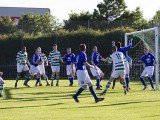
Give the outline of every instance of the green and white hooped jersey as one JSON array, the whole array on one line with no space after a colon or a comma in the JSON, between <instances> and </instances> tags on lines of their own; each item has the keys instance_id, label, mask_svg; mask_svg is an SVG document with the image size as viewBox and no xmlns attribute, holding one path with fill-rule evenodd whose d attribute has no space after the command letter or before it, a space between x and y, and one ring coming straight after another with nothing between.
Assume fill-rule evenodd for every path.
<instances>
[{"instance_id":1,"label":"green and white hooped jersey","mask_svg":"<svg viewBox=\"0 0 160 120\"><path fill-rule=\"evenodd\" d=\"M60 66L60 61L61 63L62 59L60 51L51 51L49 54L48 60L51 66Z\"/></svg>"},{"instance_id":2,"label":"green and white hooped jersey","mask_svg":"<svg viewBox=\"0 0 160 120\"><path fill-rule=\"evenodd\" d=\"M40 54L42 61L42 65L44 65L44 64L47 60L47 58L45 54L44 53L40 53Z\"/></svg>"},{"instance_id":3,"label":"green and white hooped jersey","mask_svg":"<svg viewBox=\"0 0 160 120\"><path fill-rule=\"evenodd\" d=\"M16 59L17 63L21 64L26 63L30 64L29 63L28 58L28 53L26 52L22 53L22 51L19 51L17 54Z\"/></svg>"},{"instance_id":4,"label":"green and white hooped jersey","mask_svg":"<svg viewBox=\"0 0 160 120\"><path fill-rule=\"evenodd\" d=\"M125 58L126 59L122 52L115 52L111 55L110 56L108 60L109 63L113 63L113 70L117 71L120 70L124 70L125 68L125 64L124 66L125 62Z\"/></svg>"}]
</instances>

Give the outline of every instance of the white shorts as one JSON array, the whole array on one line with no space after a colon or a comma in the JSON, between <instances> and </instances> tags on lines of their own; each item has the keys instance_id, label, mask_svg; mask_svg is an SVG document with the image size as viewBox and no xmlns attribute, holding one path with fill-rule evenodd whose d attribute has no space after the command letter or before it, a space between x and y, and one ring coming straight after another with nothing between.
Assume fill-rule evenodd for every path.
<instances>
[{"instance_id":1,"label":"white shorts","mask_svg":"<svg viewBox=\"0 0 160 120\"><path fill-rule=\"evenodd\" d=\"M66 67L66 71L67 75L71 75L72 71L72 69L71 65L67 65ZM75 73L75 64L73 67Z\"/></svg>"},{"instance_id":2,"label":"white shorts","mask_svg":"<svg viewBox=\"0 0 160 120\"><path fill-rule=\"evenodd\" d=\"M99 75L104 74L96 65L97 70L94 68L90 68L90 70L93 76L95 77L96 76L101 76Z\"/></svg>"},{"instance_id":3,"label":"white shorts","mask_svg":"<svg viewBox=\"0 0 160 120\"><path fill-rule=\"evenodd\" d=\"M17 65L17 72L28 71L29 71L29 68L27 64L25 65L20 65L18 62Z\"/></svg>"},{"instance_id":4,"label":"white shorts","mask_svg":"<svg viewBox=\"0 0 160 120\"><path fill-rule=\"evenodd\" d=\"M2 78L1 76L0 79L0 85L3 85L5 83L3 79Z\"/></svg>"},{"instance_id":5,"label":"white shorts","mask_svg":"<svg viewBox=\"0 0 160 120\"><path fill-rule=\"evenodd\" d=\"M141 76L145 76L143 77L149 76L153 76L154 70L154 66L148 66L147 68L146 66L141 75Z\"/></svg>"},{"instance_id":6,"label":"white shorts","mask_svg":"<svg viewBox=\"0 0 160 120\"><path fill-rule=\"evenodd\" d=\"M39 65L40 73L41 74L45 74L45 69L44 65Z\"/></svg>"},{"instance_id":7,"label":"white shorts","mask_svg":"<svg viewBox=\"0 0 160 120\"><path fill-rule=\"evenodd\" d=\"M40 69L39 66L30 65L30 71L31 75L36 75L34 74L40 73Z\"/></svg>"},{"instance_id":8,"label":"white shorts","mask_svg":"<svg viewBox=\"0 0 160 120\"><path fill-rule=\"evenodd\" d=\"M129 63L127 62L123 65L125 65L125 74L129 74L130 70L129 69Z\"/></svg>"},{"instance_id":9,"label":"white shorts","mask_svg":"<svg viewBox=\"0 0 160 120\"><path fill-rule=\"evenodd\" d=\"M60 72L60 66L51 66L52 72Z\"/></svg>"},{"instance_id":10,"label":"white shorts","mask_svg":"<svg viewBox=\"0 0 160 120\"><path fill-rule=\"evenodd\" d=\"M78 85L81 86L89 84L87 83L92 83L89 75L87 70L77 70L76 75L77 73Z\"/></svg>"},{"instance_id":11,"label":"white shorts","mask_svg":"<svg viewBox=\"0 0 160 120\"><path fill-rule=\"evenodd\" d=\"M125 78L125 70L119 70L117 71L113 71L111 75L111 77L116 78L120 77L121 78Z\"/></svg>"}]
</instances>

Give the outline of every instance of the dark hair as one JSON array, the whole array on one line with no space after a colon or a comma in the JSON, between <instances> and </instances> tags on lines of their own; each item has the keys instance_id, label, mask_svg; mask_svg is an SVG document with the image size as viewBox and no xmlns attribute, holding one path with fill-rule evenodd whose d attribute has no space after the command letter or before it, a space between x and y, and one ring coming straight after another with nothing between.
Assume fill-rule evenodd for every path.
<instances>
[{"instance_id":1,"label":"dark hair","mask_svg":"<svg viewBox=\"0 0 160 120\"><path fill-rule=\"evenodd\" d=\"M53 48L55 46L57 46L57 44L53 44Z\"/></svg>"},{"instance_id":2,"label":"dark hair","mask_svg":"<svg viewBox=\"0 0 160 120\"><path fill-rule=\"evenodd\" d=\"M116 45L117 48L120 48L121 46L121 42L118 42Z\"/></svg>"},{"instance_id":3,"label":"dark hair","mask_svg":"<svg viewBox=\"0 0 160 120\"><path fill-rule=\"evenodd\" d=\"M79 47L80 51L85 51L86 49L86 45L84 44L80 44Z\"/></svg>"},{"instance_id":4,"label":"dark hair","mask_svg":"<svg viewBox=\"0 0 160 120\"><path fill-rule=\"evenodd\" d=\"M116 46L112 46L112 51L117 51L117 47Z\"/></svg>"}]
</instances>

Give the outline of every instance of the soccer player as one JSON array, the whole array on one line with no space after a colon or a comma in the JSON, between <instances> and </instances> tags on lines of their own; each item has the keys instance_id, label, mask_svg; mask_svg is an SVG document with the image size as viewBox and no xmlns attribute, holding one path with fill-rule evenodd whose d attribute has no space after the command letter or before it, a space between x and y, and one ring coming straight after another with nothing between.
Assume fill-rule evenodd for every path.
<instances>
[{"instance_id":1,"label":"soccer player","mask_svg":"<svg viewBox=\"0 0 160 120\"><path fill-rule=\"evenodd\" d=\"M109 63L111 63L112 61L113 65L112 73L108 82L105 89L105 90L100 94L105 95L107 91L110 86L112 81L116 78L120 77L121 80L123 85L125 95L126 94L127 94L126 88L126 84L124 79L125 75L125 68L124 57L125 57L122 52L118 52L117 49L116 45L115 47L114 45L112 48L113 53L112 54L108 60Z\"/></svg>"},{"instance_id":2,"label":"soccer player","mask_svg":"<svg viewBox=\"0 0 160 120\"><path fill-rule=\"evenodd\" d=\"M69 48L71 47L67 48L67 55L66 53L63 57L63 59L66 63L66 70L68 77L68 78L70 82L69 86L73 86L74 77L72 73L72 69L71 64L72 63L74 62L75 58L75 56L72 52L71 54L71 48ZM73 68L75 72L75 63L74 65L73 63L74 66L73 65L74 68Z\"/></svg>"},{"instance_id":3,"label":"soccer player","mask_svg":"<svg viewBox=\"0 0 160 120\"><path fill-rule=\"evenodd\" d=\"M127 57L127 52L132 46L132 41L134 39L131 39L130 41L129 39L129 43L128 46L124 47L122 47L120 42L119 42L116 44L117 50L118 51L123 53L126 59ZM123 61L125 62L125 78L127 89L128 92L130 87L129 84L130 80L129 75L130 70L129 69L129 64L127 60ZM113 41L112 44L112 46L116 43Z\"/></svg>"},{"instance_id":4,"label":"soccer player","mask_svg":"<svg viewBox=\"0 0 160 120\"><path fill-rule=\"evenodd\" d=\"M154 64L156 64L156 62L155 58L153 54L149 53L149 49L148 48L144 48L144 55L141 57L141 61L145 64L145 68L142 73L140 77L140 79L142 83L144 86L145 87L141 90L145 90L147 87L147 86L144 80L144 77L148 77L148 79L152 88L151 90L154 91L155 89L154 88L153 79L152 81L152 76L154 72Z\"/></svg>"},{"instance_id":5,"label":"soccer player","mask_svg":"<svg viewBox=\"0 0 160 120\"><path fill-rule=\"evenodd\" d=\"M4 88L4 80L2 78L3 72L0 72L0 97L3 97L2 93Z\"/></svg>"},{"instance_id":6,"label":"soccer player","mask_svg":"<svg viewBox=\"0 0 160 120\"><path fill-rule=\"evenodd\" d=\"M97 88L95 89L99 90L103 90L100 88L100 82L104 76L104 74L98 67L99 62L100 60L106 62L107 60L101 57L103 56L99 55L101 54L99 53L98 52L97 46L94 46L93 49L93 51L91 55L91 63L94 67L95 68L96 72L94 72L94 69L90 69L93 76L97 77L96 78L97 83L96 84Z\"/></svg>"},{"instance_id":7,"label":"soccer player","mask_svg":"<svg viewBox=\"0 0 160 120\"><path fill-rule=\"evenodd\" d=\"M51 86L53 86L53 80L56 78L57 79L56 86L59 86L59 82L60 68L60 62L63 62L60 51L57 50L57 44L53 44L53 52L52 50L49 54L48 60L51 66L52 71L51 82Z\"/></svg>"},{"instance_id":8,"label":"soccer player","mask_svg":"<svg viewBox=\"0 0 160 120\"><path fill-rule=\"evenodd\" d=\"M85 51L86 53L86 45L84 44L80 44L79 48L80 50L80 51L76 56L76 67L77 73L76 71L79 86L81 87L77 92L74 96L73 94L73 99L77 102L79 102L78 97L87 87L88 84L89 88L89 89L94 98L96 103L100 101L104 100L104 98L98 98L93 88L92 82L89 75L87 70L86 67L87 66L91 68L92 68L94 67L87 62L87 57ZM72 66L72 71L74 71L73 68ZM72 65L73 67L73 64Z\"/></svg>"},{"instance_id":9,"label":"soccer player","mask_svg":"<svg viewBox=\"0 0 160 120\"><path fill-rule=\"evenodd\" d=\"M41 53L41 47L38 47L42 61L42 64L39 65L40 73L42 77L43 75L43 77L46 82L46 86L50 86L49 81L48 83L48 78L45 72L45 66L48 66L48 60L46 56L42 51ZM41 80L40 78L39 86L42 86L41 81Z\"/></svg>"},{"instance_id":10,"label":"soccer player","mask_svg":"<svg viewBox=\"0 0 160 120\"><path fill-rule=\"evenodd\" d=\"M39 65L43 64L42 63L42 61L40 53L40 49L37 48L34 55L33 54L31 62L32 68L31 69L32 75L36 75L37 80L35 86L36 87L37 87L39 82L40 82L40 76L41 78Z\"/></svg>"},{"instance_id":11,"label":"soccer player","mask_svg":"<svg viewBox=\"0 0 160 120\"><path fill-rule=\"evenodd\" d=\"M25 79L24 86L29 87L30 87L28 84L28 83L31 78L29 71L29 69L28 65L30 65L29 61L28 60L28 55L26 51L26 47L24 46L23 46L21 51L18 52L17 55L16 59L17 63L17 75L15 84L15 88L17 88L17 84L21 76L21 74L24 70L25 75Z\"/></svg>"}]
</instances>

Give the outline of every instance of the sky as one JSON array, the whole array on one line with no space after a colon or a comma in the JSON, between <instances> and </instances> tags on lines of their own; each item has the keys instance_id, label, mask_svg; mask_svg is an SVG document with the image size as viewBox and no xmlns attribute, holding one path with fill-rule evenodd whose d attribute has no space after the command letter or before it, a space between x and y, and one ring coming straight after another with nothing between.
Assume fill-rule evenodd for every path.
<instances>
[{"instance_id":1,"label":"sky","mask_svg":"<svg viewBox=\"0 0 160 120\"><path fill-rule=\"evenodd\" d=\"M51 12L51 14L55 16L61 21L62 21L69 18L68 14L72 12L71 11L78 13L82 12L83 11L88 11L93 12L93 10L98 7L96 7L98 3L103 2L103 0L0 0L0 7L27 7L50 8ZM142 11L143 11L144 17L144 18L149 19L151 19L155 14L157 10L160 10L160 0L125 0L126 4L129 7L126 9L133 11L131 10L135 10L136 7L140 6Z\"/></svg>"}]
</instances>

